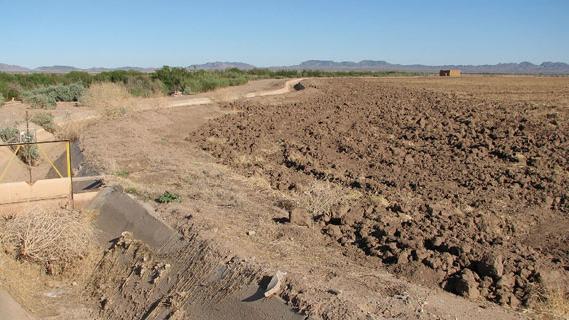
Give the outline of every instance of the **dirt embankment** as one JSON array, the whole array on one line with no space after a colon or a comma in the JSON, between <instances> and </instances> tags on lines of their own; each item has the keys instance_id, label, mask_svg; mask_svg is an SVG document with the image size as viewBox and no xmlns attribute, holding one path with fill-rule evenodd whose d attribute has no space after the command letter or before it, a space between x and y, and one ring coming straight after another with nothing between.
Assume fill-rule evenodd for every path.
<instances>
[{"instance_id":1,"label":"dirt embankment","mask_svg":"<svg viewBox=\"0 0 569 320\"><path fill-rule=\"evenodd\" d=\"M346 246L356 246L369 255L380 257L383 265L392 271L428 285L439 285L452 292L475 299L482 297L501 304L517 307L534 303L543 288L566 287L569 276L569 135L568 113L565 108L545 108L526 103L481 101L459 97L453 94L417 89L365 79L306 80L307 91L290 103L263 104L247 101L230 102L226 107L243 112L229 114L200 129L199 134L190 138L222 161L249 175L262 174L275 188L288 192L304 192L313 179L328 181L360 192L365 196L338 206L325 214L314 217L324 231Z\"/></svg>"}]
</instances>

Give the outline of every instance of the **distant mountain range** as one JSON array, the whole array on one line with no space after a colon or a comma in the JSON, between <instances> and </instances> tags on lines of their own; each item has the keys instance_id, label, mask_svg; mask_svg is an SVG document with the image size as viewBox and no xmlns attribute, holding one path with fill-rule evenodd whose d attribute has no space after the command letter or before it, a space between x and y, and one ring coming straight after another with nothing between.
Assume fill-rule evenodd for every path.
<instances>
[{"instance_id":1,"label":"distant mountain range","mask_svg":"<svg viewBox=\"0 0 569 320\"><path fill-rule=\"evenodd\" d=\"M274 70L313 70L336 71L397 71L424 72L428 73L437 72L441 69L459 69L466 73L516 74L569 74L569 64L561 62L544 62L537 65L529 62L513 63L502 63L491 65L442 65L436 66L416 64L407 65L399 64L393 64L385 61L367 60L363 60L359 62L347 61L338 62L327 60L308 60L297 65L285 66L276 66L268 68ZM0 63L0 72L25 73L35 72L56 73L64 73L72 71L84 71L92 73L115 70L133 70L143 72L151 72L157 69L155 68L121 67L117 68L94 68L82 69L70 66L48 66L31 69L15 65L4 64ZM240 62L211 62L203 64L191 65L186 69L213 70L222 70L230 68L236 68L244 70L248 70L256 68L254 65Z\"/></svg>"},{"instance_id":2,"label":"distant mountain range","mask_svg":"<svg viewBox=\"0 0 569 320\"><path fill-rule=\"evenodd\" d=\"M44 66L32 69L20 66L15 65L11 65L0 63L0 72L23 73L32 73L36 72L41 73L65 73L73 71L81 71L93 73L116 70L130 70L144 72L153 72L156 68L126 67L111 68L107 68L97 67L84 69L71 66Z\"/></svg>"},{"instance_id":3,"label":"distant mountain range","mask_svg":"<svg viewBox=\"0 0 569 320\"><path fill-rule=\"evenodd\" d=\"M223 70L233 68L237 68L243 70L248 70L257 68L253 65L245 63L239 62L210 62L203 64L191 65L188 67L189 69L208 70Z\"/></svg>"},{"instance_id":4,"label":"distant mountain range","mask_svg":"<svg viewBox=\"0 0 569 320\"><path fill-rule=\"evenodd\" d=\"M340 71L344 70L377 71L399 71L422 72L437 72L442 69L459 69L465 73L483 73L506 74L569 74L569 64L561 62L544 62L538 65L529 62L513 63L502 63L491 65L443 65L435 66L416 64L408 65L396 64L392 64L385 61L363 60L359 62L346 61L340 62L325 60L309 60L295 66L286 67L292 69L323 70L333 70Z\"/></svg>"}]
</instances>

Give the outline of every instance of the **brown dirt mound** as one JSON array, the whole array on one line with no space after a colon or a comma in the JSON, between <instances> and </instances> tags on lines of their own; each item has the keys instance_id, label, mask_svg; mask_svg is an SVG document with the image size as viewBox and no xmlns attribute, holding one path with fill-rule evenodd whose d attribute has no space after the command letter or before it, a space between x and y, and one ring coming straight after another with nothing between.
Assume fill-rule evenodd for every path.
<instances>
[{"instance_id":1,"label":"brown dirt mound","mask_svg":"<svg viewBox=\"0 0 569 320\"><path fill-rule=\"evenodd\" d=\"M424 284L439 285L452 292L475 299L480 296L492 301L517 307L521 304L531 305L541 289L564 284L560 280L569 279L569 129L567 109L539 107L526 103L461 98L453 94L417 89L365 79L304 80L306 91L290 103L264 104L242 101L231 103L225 107L242 111L230 114L211 122L190 138L222 161L249 175L263 174L275 189L294 192L302 191L315 179L327 181L362 192L365 196L314 217L321 227L343 244L356 246L368 254L380 257L387 268Z\"/></svg>"}]
</instances>

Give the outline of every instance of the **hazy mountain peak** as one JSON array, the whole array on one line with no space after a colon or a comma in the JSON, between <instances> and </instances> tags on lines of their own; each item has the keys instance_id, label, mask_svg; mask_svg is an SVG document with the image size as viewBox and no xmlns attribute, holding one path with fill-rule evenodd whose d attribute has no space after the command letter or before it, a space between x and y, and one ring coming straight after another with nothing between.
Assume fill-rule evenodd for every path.
<instances>
[{"instance_id":1,"label":"hazy mountain peak","mask_svg":"<svg viewBox=\"0 0 569 320\"><path fill-rule=\"evenodd\" d=\"M518 63L500 63L492 65L428 65L414 64L410 65L394 64L381 60L363 60L358 62L348 61L342 61L338 62L331 60L307 60L297 65L287 66L279 66L271 67L271 69L310 70L347 71L351 70L370 71L399 71L432 73L442 69L446 69L455 68L460 69L465 73L484 73L507 74L569 74L569 64L561 62L543 62L537 65L526 61ZM71 66L47 66L31 69L15 65L4 64L0 63L0 72L38 72L63 73L74 71L99 72L117 70L132 70L144 72L152 72L155 68L126 67L114 68L94 68L82 69ZM191 65L187 69L214 70L222 70L232 68L236 68L244 70L249 70L255 68L253 65L241 62L223 62L217 61L201 64Z\"/></svg>"}]
</instances>

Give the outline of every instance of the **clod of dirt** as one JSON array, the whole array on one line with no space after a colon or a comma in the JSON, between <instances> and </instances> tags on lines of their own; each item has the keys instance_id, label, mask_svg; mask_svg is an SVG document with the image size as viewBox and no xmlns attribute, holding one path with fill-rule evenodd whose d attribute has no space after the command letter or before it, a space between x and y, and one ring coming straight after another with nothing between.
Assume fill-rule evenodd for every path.
<instances>
[{"instance_id":1,"label":"clod of dirt","mask_svg":"<svg viewBox=\"0 0 569 320\"><path fill-rule=\"evenodd\" d=\"M502 277L504 269L503 264L503 259L502 255L486 254L477 264L477 269L478 273L482 276L489 276L494 278L498 278Z\"/></svg>"},{"instance_id":2,"label":"clod of dirt","mask_svg":"<svg viewBox=\"0 0 569 320\"><path fill-rule=\"evenodd\" d=\"M305 226L310 227L312 224L312 217L311 213L307 210L303 208L293 208L289 213L289 222L296 225L301 226Z\"/></svg>"},{"instance_id":3,"label":"clod of dirt","mask_svg":"<svg viewBox=\"0 0 569 320\"><path fill-rule=\"evenodd\" d=\"M480 295L478 287L477 275L468 269L464 269L460 274L450 279L449 280L445 288L446 289L459 295L473 299L477 299Z\"/></svg>"},{"instance_id":4,"label":"clod of dirt","mask_svg":"<svg viewBox=\"0 0 569 320\"><path fill-rule=\"evenodd\" d=\"M331 237L335 240L336 240L340 239L343 235L343 234L339 226L338 225L328 224L324 229L325 233Z\"/></svg>"}]
</instances>

